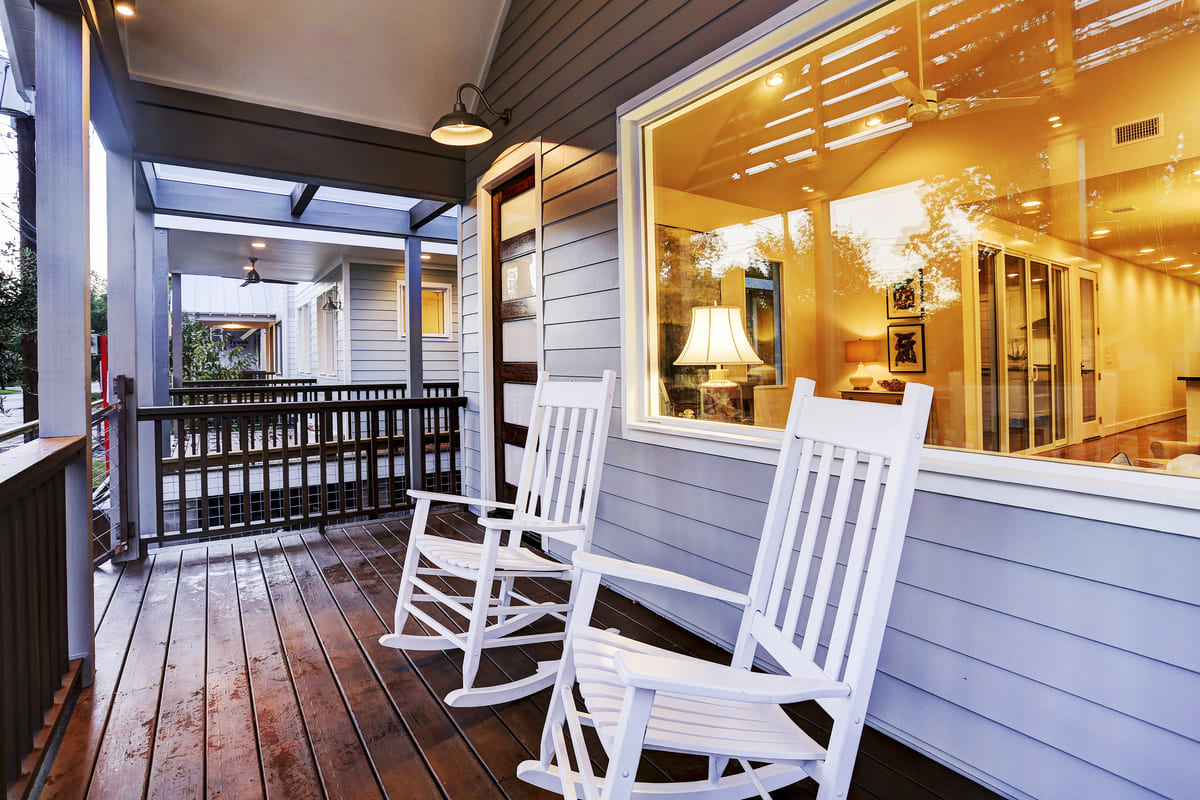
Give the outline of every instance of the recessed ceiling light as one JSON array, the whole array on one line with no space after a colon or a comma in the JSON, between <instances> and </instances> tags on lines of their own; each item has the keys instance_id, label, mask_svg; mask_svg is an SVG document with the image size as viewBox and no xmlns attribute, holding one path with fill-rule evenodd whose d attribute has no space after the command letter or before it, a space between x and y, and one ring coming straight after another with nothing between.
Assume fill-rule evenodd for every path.
<instances>
[{"instance_id":1,"label":"recessed ceiling light","mask_svg":"<svg viewBox=\"0 0 1200 800\"><path fill-rule=\"evenodd\" d=\"M119 16L132 17L136 12L134 0L117 0L114 3L114 9Z\"/></svg>"},{"instance_id":2,"label":"recessed ceiling light","mask_svg":"<svg viewBox=\"0 0 1200 800\"><path fill-rule=\"evenodd\" d=\"M812 192L815 190L810 186L805 185L801 187L803 191L808 192Z\"/></svg>"},{"instance_id":3,"label":"recessed ceiling light","mask_svg":"<svg viewBox=\"0 0 1200 800\"><path fill-rule=\"evenodd\" d=\"M421 256L421 260L426 261L431 260L431 255L424 252Z\"/></svg>"},{"instance_id":4,"label":"recessed ceiling light","mask_svg":"<svg viewBox=\"0 0 1200 800\"><path fill-rule=\"evenodd\" d=\"M1052 123L1061 121L1061 116L1057 115L1056 115L1049 117L1047 121Z\"/></svg>"},{"instance_id":5,"label":"recessed ceiling light","mask_svg":"<svg viewBox=\"0 0 1200 800\"><path fill-rule=\"evenodd\" d=\"M784 81L784 76L782 72L776 72L767 77L766 81L766 85L773 88L782 85Z\"/></svg>"},{"instance_id":6,"label":"recessed ceiling light","mask_svg":"<svg viewBox=\"0 0 1200 800\"><path fill-rule=\"evenodd\" d=\"M254 267L255 268L253 264L248 263L243 266L244 270L248 272L254 270Z\"/></svg>"},{"instance_id":7,"label":"recessed ceiling light","mask_svg":"<svg viewBox=\"0 0 1200 800\"><path fill-rule=\"evenodd\" d=\"M263 249L267 247L267 243L260 241L251 242L251 247L257 249Z\"/></svg>"},{"instance_id":8,"label":"recessed ceiling light","mask_svg":"<svg viewBox=\"0 0 1200 800\"><path fill-rule=\"evenodd\" d=\"M1103 236L1111 233L1111 229L1102 228L1098 228L1092 232L1092 236Z\"/></svg>"},{"instance_id":9,"label":"recessed ceiling light","mask_svg":"<svg viewBox=\"0 0 1200 800\"><path fill-rule=\"evenodd\" d=\"M1177 257L1170 256L1166 256L1161 259L1161 262L1172 262L1178 259L1175 258Z\"/></svg>"},{"instance_id":10,"label":"recessed ceiling light","mask_svg":"<svg viewBox=\"0 0 1200 800\"><path fill-rule=\"evenodd\" d=\"M1042 205L1042 201L1038 200L1030 200L1021 203L1021 206L1025 208L1035 208Z\"/></svg>"},{"instance_id":11,"label":"recessed ceiling light","mask_svg":"<svg viewBox=\"0 0 1200 800\"><path fill-rule=\"evenodd\" d=\"M882 120L879 116L875 116L870 118L866 121L866 126L870 128L877 127L882 125Z\"/></svg>"},{"instance_id":12,"label":"recessed ceiling light","mask_svg":"<svg viewBox=\"0 0 1200 800\"><path fill-rule=\"evenodd\" d=\"M1155 248L1151 247L1147 247L1139 250L1138 253L1145 254L1149 253L1154 252Z\"/></svg>"},{"instance_id":13,"label":"recessed ceiling light","mask_svg":"<svg viewBox=\"0 0 1200 800\"><path fill-rule=\"evenodd\" d=\"M1060 122L1055 122L1050 125L1051 129L1056 129L1062 127L1064 123Z\"/></svg>"}]
</instances>

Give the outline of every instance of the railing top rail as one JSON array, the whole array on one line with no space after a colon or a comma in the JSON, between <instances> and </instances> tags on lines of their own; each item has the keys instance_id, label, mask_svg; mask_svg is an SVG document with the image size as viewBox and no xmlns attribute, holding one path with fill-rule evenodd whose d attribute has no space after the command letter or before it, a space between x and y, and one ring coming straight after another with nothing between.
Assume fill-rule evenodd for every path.
<instances>
[{"instance_id":1,"label":"railing top rail","mask_svg":"<svg viewBox=\"0 0 1200 800\"><path fill-rule=\"evenodd\" d=\"M60 470L83 451L87 439L82 436L39 438L0 454L0 498L12 498L19 497L32 487L42 482L50 475Z\"/></svg>"},{"instance_id":2,"label":"railing top rail","mask_svg":"<svg viewBox=\"0 0 1200 800\"><path fill-rule=\"evenodd\" d=\"M316 378L236 378L232 379L190 380L183 381L182 389L196 388L245 386L258 387L276 385L316 385L318 382Z\"/></svg>"},{"instance_id":3,"label":"railing top rail","mask_svg":"<svg viewBox=\"0 0 1200 800\"><path fill-rule=\"evenodd\" d=\"M186 395L211 393L247 391L248 392L259 391L263 392L296 390L308 392L315 391L372 391L388 389L406 390L407 382L352 383L324 384L309 382L293 384L249 383L236 383L205 385L186 385L181 388L170 388L169 393L172 397ZM458 381L427 381L422 384L427 389L445 389L458 387Z\"/></svg>"},{"instance_id":4,"label":"railing top rail","mask_svg":"<svg viewBox=\"0 0 1200 800\"><path fill-rule=\"evenodd\" d=\"M203 404L176 406L155 406L138 408L137 415L138 421L210 417L226 417L324 412L330 413L394 409L403 408L414 409L456 407L465 407L468 399L463 396L446 397L388 398L319 401L249 403L243 404Z\"/></svg>"}]
</instances>

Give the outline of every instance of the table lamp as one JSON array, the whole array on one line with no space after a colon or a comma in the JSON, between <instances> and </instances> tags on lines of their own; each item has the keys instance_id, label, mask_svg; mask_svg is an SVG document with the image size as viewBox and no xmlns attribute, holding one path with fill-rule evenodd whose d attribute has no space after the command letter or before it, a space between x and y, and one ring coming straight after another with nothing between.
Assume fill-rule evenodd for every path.
<instances>
[{"instance_id":1,"label":"table lamp","mask_svg":"<svg viewBox=\"0 0 1200 800\"><path fill-rule=\"evenodd\" d=\"M858 363L857 371L848 379L854 390L867 391L875 380L865 369L864 362L873 362L878 360L878 350L875 341L859 339L844 342L844 362L849 363Z\"/></svg>"},{"instance_id":2,"label":"table lamp","mask_svg":"<svg viewBox=\"0 0 1200 800\"><path fill-rule=\"evenodd\" d=\"M736 420L736 400L740 399L740 386L729 379L727 365L756 365L762 363L748 339L742 319L742 310L738 306L694 306L688 337L682 351L675 361L674 365L715 365L709 371L708 380L700 385L700 407L702 419L732 422Z\"/></svg>"}]
</instances>

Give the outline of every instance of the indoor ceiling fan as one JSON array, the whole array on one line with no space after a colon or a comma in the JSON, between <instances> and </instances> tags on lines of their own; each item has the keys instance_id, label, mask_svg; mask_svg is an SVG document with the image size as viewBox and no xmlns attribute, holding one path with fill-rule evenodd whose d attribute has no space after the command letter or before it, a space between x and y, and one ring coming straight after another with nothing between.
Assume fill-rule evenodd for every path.
<instances>
[{"instance_id":1,"label":"indoor ceiling fan","mask_svg":"<svg viewBox=\"0 0 1200 800\"><path fill-rule=\"evenodd\" d=\"M907 115L908 120L914 122L922 122L934 119L942 119L972 113L1031 105L1039 101L1039 97L978 97L938 99L936 90L923 88L914 83L905 73L894 67L883 68L883 75L889 79L893 87L900 95L909 100Z\"/></svg>"},{"instance_id":2,"label":"indoor ceiling fan","mask_svg":"<svg viewBox=\"0 0 1200 800\"><path fill-rule=\"evenodd\" d=\"M267 283L271 283L289 285L296 285L296 281L283 280L279 279L270 279L262 278L256 269L257 257L249 257L250 264L243 281L239 288L252 284Z\"/></svg>"}]
</instances>

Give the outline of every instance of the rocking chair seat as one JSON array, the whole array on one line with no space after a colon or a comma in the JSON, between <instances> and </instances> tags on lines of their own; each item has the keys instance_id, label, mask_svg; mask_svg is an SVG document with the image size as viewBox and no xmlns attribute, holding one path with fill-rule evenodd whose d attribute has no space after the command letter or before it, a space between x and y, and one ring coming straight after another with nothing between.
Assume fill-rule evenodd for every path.
<instances>
[{"instance_id":1,"label":"rocking chair seat","mask_svg":"<svg viewBox=\"0 0 1200 800\"><path fill-rule=\"evenodd\" d=\"M824 758L826 750L797 726L778 704L760 703L695 696L660 690L655 696L644 740L645 746L657 750L713 756L715 741L722 741L721 754L725 756L794 764ZM692 665L708 667L709 663L628 639L614 633L592 628L581 634L575 642L577 680L582 697L605 749L612 750L626 690L619 672L618 653L658 656L676 663L678 672L683 673ZM824 680L837 693L846 694L846 685ZM736 681L736 673L749 674L726 667Z\"/></svg>"},{"instance_id":2,"label":"rocking chair seat","mask_svg":"<svg viewBox=\"0 0 1200 800\"><path fill-rule=\"evenodd\" d=\"M443 539L429 539L423 548L423 555L439 567L455 573L478 571L485 551L485 545L472 542ZM542 556L527 548L504 546L498 549L496 557L496 569L508 572L561 574L570 571L569 565Z\"/></svg>"}]
</instances>

